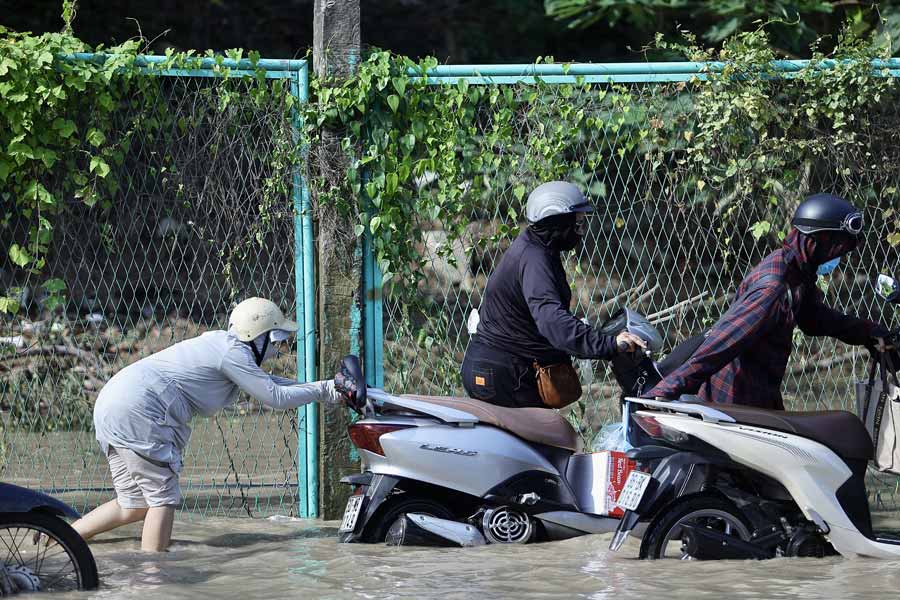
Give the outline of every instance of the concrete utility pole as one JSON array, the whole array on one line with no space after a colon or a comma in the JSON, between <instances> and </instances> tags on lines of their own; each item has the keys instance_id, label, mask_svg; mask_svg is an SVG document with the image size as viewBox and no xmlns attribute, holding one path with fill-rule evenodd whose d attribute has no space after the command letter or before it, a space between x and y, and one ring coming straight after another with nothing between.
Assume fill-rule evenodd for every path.
<instances>
[{"instance_id":1,"label":"concrete utility pole","mask_svg":"<svg viewBox=\"0 0 900 600\"><path fill-rule=\"evenodd\" d=\"M318 245L319 374L323 379L333 376L343 356L360 350L361 291L362 263L361 248L354 235L355 220L339 214L335 207L319 205L317 213L319 218ZM360 59L360 0L314 0L314 70L318 77L347 78L355 71ZM346 432L349 416L346 407L323 406L320 410L319 473L320 518L337 519L342 514L350 488L339 483L341 477L358 471L358 466L352 458L352 449ZM317 159L327 161L330 171L344 172L346 161L340 148L339 133L325 131L323 135L323 152Z\"/></svg>"}]
</instances>

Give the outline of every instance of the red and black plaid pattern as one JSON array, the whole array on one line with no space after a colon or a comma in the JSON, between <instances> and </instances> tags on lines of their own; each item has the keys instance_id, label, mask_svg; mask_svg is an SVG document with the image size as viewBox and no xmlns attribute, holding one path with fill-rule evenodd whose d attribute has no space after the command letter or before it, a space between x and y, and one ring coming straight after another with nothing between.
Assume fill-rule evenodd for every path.
<instances>
[{"instance_id":1,"label":"red and black plaid pattern","mask_svg":"<svg viewBox=\"0 0 900 600\"><path fill-rule=\"evenodd\" d=\"M835 337L849 344L860 345L870 343L875 323L843 314L822 304L825 297L815 284L815 266L849 252L856 246L856 240L841 232L823 232L807 235L792 229L782 248L770 254L749 273L738 289L735 301L709 332L705 341L685 364L671 373L647 393L647 397L677 398L682 394L698 394L705 401L740 404L780 410L784 409L781 386L792 347L792 334L797 325L806 335Z\"/></svg>"}]
</instances>

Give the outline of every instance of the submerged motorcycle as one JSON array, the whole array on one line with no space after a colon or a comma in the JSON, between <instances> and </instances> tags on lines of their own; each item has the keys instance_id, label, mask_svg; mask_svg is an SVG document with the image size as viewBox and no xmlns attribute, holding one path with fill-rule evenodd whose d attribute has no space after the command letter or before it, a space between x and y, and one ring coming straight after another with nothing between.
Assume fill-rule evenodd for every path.
<instances>
[{"instance_id":1,"label":"submerged motorcycle","mask_svg":"<svg viewBox=\"0 0 900 600\"><path fill-rule=\"evenodd\" d=\"M597 456L578 453L578 435L563 415L554 410L539 408L505 408L468 398L393 395L378 389L367 389L358 359L351 355L342 362L342 374L354 383L355 392L344 397L364 417L348 426L350 438L359 451L363 472L341 480L354 487L339 530L341 542L383 542L397 544L474 546L489 543L522 543L565 539L592 533L609 533L616 529L620 520L604 516L610 505L600 506L594 483ZM657 378L677 365L671 360L656 364L648 354L619 354L612 369L626 393L632 393L641 378ZM634 311L622 309L603 326L604 334L615 335L625 329L645 340L651 352L659 352L663 340L649 322Z\"/></svg>"},{"instance_id":2,"label":"submerged motorcycle","mask_svg":"<svg viewBox=\"0 0 900 600\"><path fill-rule=\"evenodd\" d=\"M717 559L763 559L781 556L819 557L836 553L848 557L900 558L900 538L873 532L865 484L866 467L873 456L873 440L860 419L853 413L842 411L802 412L771 411L742 406L689 402L665 402L629 397L630 402L641 406L632 420L652 442L629 452L639 463L653 461L653 466L632 472L618 500L627 510L609 548L617 551L633 528L644 525L640 558ZM890 277L880 276L877 287L880 296L894 304L900 303L900 285ZM891 335L894 346L900 338L900 330Z\"/></svg>"},{"instance_id":3,"label":"submerged motorcycle","mask_svg":"<svg viewBox=\"0 0 900 600\"><path fill-rule=\"evenodd\" d=\"M79 518L79 514L68 505L48 495L10 484L0 483L0 597L40 591L58 592L95 589L98 585L98 575L95 560L86 542L62 517Z\"/></svg>"}]
</instances>

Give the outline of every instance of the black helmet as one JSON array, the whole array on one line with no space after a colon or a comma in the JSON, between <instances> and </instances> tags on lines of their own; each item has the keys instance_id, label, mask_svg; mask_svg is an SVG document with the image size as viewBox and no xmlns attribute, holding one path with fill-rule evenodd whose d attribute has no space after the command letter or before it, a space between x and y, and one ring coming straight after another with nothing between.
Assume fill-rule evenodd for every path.
<instances>
[{"instance_id":1,"label":"black helmet","mask_svg":"<svg viewBox=\"0 0 900 600\"><path fill-rule=\"evenodd\" d=\"M863 213L846 200L836 195L825 193L820 193L808 197L798 207L792 220L792 225L802 233L809 234L821 231L842 231L855 237L861 235L864 225Z\"/></svg>"}]
</instances>

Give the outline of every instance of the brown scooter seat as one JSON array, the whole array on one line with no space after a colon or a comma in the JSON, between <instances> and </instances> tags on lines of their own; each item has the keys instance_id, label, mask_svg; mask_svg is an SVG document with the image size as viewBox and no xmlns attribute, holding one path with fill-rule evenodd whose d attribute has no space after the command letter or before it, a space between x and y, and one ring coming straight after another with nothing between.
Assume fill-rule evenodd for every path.
<instances>
[{"instance_id":1,"label":"brown scooter seat","mask_svg":"<svg viewBox=\"0 0 900 600\"><path fill-rule=\"evenodd\" d=\"M746 406L711 403L702 403L734 418L739 424L754 425L793 434L816 441L830 448L842 458L854 460L869 460L875 455L872 440L862 421L855 414L845 411L790 412L762 409Z\"/></svg>"},{"instance_id":2,"label":"brown scooter seat","mask_svg":"<svg viewBox=\"0 0 900 600\"><path fill-rule=\"evenodd\" d=\"M476 417L480 422L495 426L528 441L549 446L566 449L575 452L578 448L578 436L569 422L557 410L533 407L521 408L502 407L469 398L406 395L402 397L464 411Z\"/></svg>"}]
</instances>

